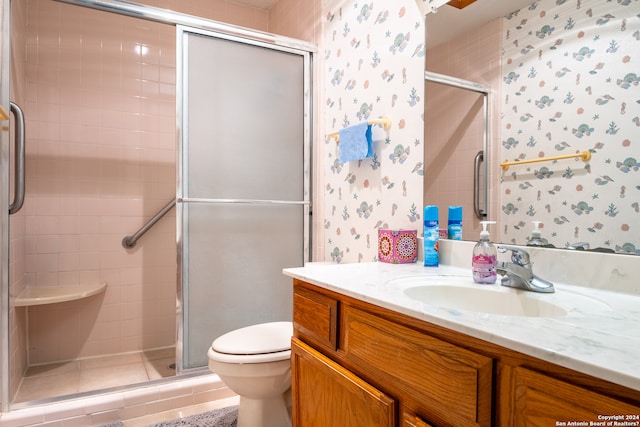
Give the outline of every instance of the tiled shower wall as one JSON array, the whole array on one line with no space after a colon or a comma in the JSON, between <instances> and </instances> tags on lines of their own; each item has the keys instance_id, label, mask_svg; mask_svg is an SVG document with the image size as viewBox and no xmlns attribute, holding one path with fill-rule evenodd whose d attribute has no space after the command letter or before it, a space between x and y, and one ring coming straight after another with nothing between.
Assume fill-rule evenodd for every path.
<instances>
[{"instance_id":1,"label":"tiled shower wall","mask_svg":"<svg viewBox=\"0 0 640 427\"><path fill-rule=\"evenodd\" d=\"M125 250L121 244L122 239L135 231L175 195L175 31L173 27L45 0L27 1L25 113L27 117L27 142L28 190L24 211L26 226L25 246L26 282L28 286L53 286L108 282L106 294L77 301L29 308L29 360L31 364L167 346L175 344L175 307L176 273L175 218L173 210L141 239L135 249ZM266 31L269 24L269 12L228 2L203 0L198 2L156 1L148 4Z\"/></svg>"},{"instance_id":2,"label":"tiled shower wall","mask_svg":"<svg viewBox=\"0 0 640 427\"><path fill-rule=\"evenodd\" d=\"M26 106L28 114L28 202L25 207L27 223L25 251L27 285L37 287L108 282L106 293L78 301L29 307L29 359L32 364L172 345L175 340L175 224L170 215L161 221L130 251L121 246L122 238L134 232L175 195L175 45L173 28L51 1L29 1L27 23L27 67Z\"/></svg>"}]
</instances>

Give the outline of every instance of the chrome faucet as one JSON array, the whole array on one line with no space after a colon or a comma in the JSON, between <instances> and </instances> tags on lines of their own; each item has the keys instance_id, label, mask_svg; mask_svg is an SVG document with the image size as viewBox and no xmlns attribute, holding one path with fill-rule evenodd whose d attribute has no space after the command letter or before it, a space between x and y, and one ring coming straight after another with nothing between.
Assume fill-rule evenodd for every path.
<instances>
[{"instance_id":1,"label":"chrome faucet","mask_svg":"<svg viewBox=\"0 0 640 427\"><path fill-rule=\"evenodd\" d=\"M511 262L497 261L496 268L497 273L503 276L501 282L503 286L511 287L535 292L550 293L554 293L554 286L552 283L540 278L533 273L532 266L528 252L520 248L506 245L498 245L497 247L499 252L503 253L508 250L512 252L511 257Z\"/></svg>"},{"instance_id":2,"label":"chrome faucet","mask_svg":"<svg viewBox=\"0 0 640 427\"><path fill-rule=\"evenodd\" d=\"M579 242L571 244L565 247L568 249L577 250L589 250L590 246L591 245L587 242Z\"/></svg>"}]
</instances>

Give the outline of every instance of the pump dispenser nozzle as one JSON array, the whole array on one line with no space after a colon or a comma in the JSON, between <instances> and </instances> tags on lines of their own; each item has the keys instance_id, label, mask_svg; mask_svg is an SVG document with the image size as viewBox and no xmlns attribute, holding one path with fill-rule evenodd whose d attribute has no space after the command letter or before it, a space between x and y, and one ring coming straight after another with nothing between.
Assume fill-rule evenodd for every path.
<instances>
[{"instance_id":1,"label":"pump dispenser nozzle","mask_svg":"<svg viewBox=\"0 0 640 427\"><path fill-rule=\"evenodd\" d=\"M541 237L541 233L540 226L543 223L540 221L532 221L533 227L531 234L531 239L527 242L527 246L548 246L549 244L547 240Z\"/></svg>"},{"instance_id":2,"label":"pump dispenser nozzle","mask_svg":"<svg viewBox=\"0 0 640 427\"><path fill-rule=\"evenodd\" d=\"M533 238L540 238L541 236L540 224L542 224L542 222L540 221L532 221L533 226L532 235Z\"/></svg>"},{"instance_id":3,"label":"pump dispenser nozzle","mask_svg":"<svg viewBox=\"0 0 640 427\"><path fill-rule=\"evenodd\" d=\"M487 228L489 224L494 224L497 222L495 221L480 221L480 225L481 224L483 229L480 233L480 239L483 240L489 240L490 236L490 234Z\"/></svg>"}]
</instances>

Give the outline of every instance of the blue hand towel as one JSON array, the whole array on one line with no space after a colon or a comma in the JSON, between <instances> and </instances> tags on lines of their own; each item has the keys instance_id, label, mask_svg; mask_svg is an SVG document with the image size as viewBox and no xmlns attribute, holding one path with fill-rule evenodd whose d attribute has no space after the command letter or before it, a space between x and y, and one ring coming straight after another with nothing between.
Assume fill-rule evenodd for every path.
<instances>
[{"instance_id":1,"label":"blue hand towel","mask_svg":"<svg viewBox=\"0 0 640 427\"><path fill-rule=\"evenodd\" d=\"M339 131L339 159L341 163L360 160L373 156L373 148L371 126L366 121L358 124L347 127Z\"/></svg>"}]
</instances>

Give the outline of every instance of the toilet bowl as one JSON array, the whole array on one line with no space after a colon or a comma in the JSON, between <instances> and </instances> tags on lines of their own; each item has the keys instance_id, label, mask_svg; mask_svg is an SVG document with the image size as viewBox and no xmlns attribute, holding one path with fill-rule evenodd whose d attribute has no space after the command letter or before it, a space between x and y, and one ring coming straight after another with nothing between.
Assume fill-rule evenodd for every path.
<instances>
[{"instance_id":1,"label":"toilet bowl","mask_svg":"<svg viewBox=\"0 0 640 427\"><path fill-rule=\"evenodd\" d=\"M218 375L223 383L240 397L238 413L238 427L291 427L291 400L290 396L291 374L290 368L291 342L293 327L291 322L273 322L254 325L232 331L215 339L208 351L209 369Z\"/></svg>"}]
</instances>

